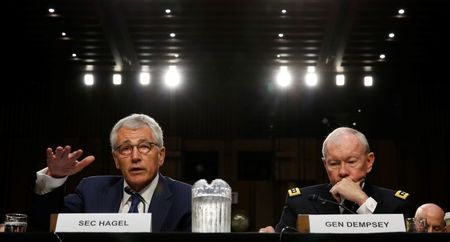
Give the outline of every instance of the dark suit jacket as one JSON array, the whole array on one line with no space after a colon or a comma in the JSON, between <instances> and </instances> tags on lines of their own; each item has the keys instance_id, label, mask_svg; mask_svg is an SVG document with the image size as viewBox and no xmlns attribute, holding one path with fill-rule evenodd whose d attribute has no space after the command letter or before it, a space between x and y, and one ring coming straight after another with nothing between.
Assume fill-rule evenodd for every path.
<instances>
[{"instance_id":1,"label":"dark suit jacket","mask_svg":"<svg viewBox=\"0 0 450 242\"><path fill-rule=\"evenodd\" d=\"M49 225L49 215L52 213L118 213L123 194L123 176L91 176L83 179L78 185L75 192L64 197L64 186L44 195L34 195L30 220L31 225L48 231ZM158 183L149 206L148 210L152 215L152 232L169 231L191 231L191 185L160 175Z\"/></svg>"},{"instance_id":2,"label":"dark suit jacket","mask_svg":"<svg viewBox=\"0 0 450 242\"><path fill-rule=\"evenodd\" d=\"M291 196L287 196L280 220L275 229L279 232L286 226L296 228L297 214L340 214L339 206L332 203L323 203L319 201L311 201L310 196L314 194L318 195L322 198L336 202L329 191L331 188L331 184L321 184L307 187L301 189L301 193L299 195ZM363 189L367 195L377 201L377 206L374 212L379 214L384 213L399 213L404 214L405 217L412 217L414 212L413 208L406 199L403 199L395 196L395 191L388 189L371 185L366 183ZM355 204L356 209L359 207Z\"/></svg>"}]
</instances>

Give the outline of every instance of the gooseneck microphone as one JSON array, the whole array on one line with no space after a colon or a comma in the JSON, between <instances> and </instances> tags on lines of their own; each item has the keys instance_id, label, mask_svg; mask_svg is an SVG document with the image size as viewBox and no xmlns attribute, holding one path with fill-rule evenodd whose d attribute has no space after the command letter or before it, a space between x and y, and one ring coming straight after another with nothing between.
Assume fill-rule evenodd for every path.
<instances>
[{"instance_id":1,"label":"gooseneck microphone","mask_svg":"<svg viewBox=\"0 0 450 242\"><path fill-rule=\"evenodd\" d=\"M136 196L141 201L143 205L143 210L145 214L146 210L146 202L144 198L137 192L128 186L127 185L124 189L124 191L128 194L132 196Z\"/></svg>"},{"instance_id":2,"label":"gooseneck microphone","mask_svg":"<svg viewBox=\"0 0 450 242\"><path fill-rule=\"evenodd\" d=\"M320 201L323 205L327 203L335 204L336 205L344 209L352 214L356 214L356 213L348 208L344 205L340 203L338 203L334 201L323 198L320 196L316 194L312 194L309 196L309 200L312 201Z\"/></svg>"}]
</instances>

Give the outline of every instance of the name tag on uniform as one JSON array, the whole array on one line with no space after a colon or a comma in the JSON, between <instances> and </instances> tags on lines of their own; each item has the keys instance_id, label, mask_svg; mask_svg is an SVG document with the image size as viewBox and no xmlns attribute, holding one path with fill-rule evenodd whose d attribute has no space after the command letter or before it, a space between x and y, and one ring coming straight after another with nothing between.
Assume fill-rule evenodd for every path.
<instances>
[{"instance_id":1,"label":"name tag on uniform","mask_svg":"<svg viewBox=\"0 0 450 242\"><path fill-rule=\"evenodd\" d=\"M326 215L308 215L309 219L310 231L312 233L372 233L395 232L406 232L405 227L403 214L338 214Z\"/></svg>"},{"instance_id":2,"label":"name tag on uniform","mask_svg":"<svg viewBox=\"0 0 450 242\"><path fill-rule=\"evenodd\" d=\"M115 232L151 232L151 213L61 213L57 215L55 231L56 233L61 232L106 232L110 233Z\"/></svg>"}]
</instances>

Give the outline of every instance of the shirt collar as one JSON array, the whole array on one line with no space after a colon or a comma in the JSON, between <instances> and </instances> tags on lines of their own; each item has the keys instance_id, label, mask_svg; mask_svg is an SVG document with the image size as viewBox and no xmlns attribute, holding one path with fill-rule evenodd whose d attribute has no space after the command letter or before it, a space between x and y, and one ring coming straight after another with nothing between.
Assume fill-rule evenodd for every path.
<instances>
[{"instance_id":1,"label":"shirt collar","mask_svg":"<svg viewBox=\"0 0 450 242\"><path fill-rule=\"evenodd\" d=\"M150 184L145 187L138 193L144 198L146 205L147 209L150 203L155 190L159 180L159 174L158 172L155 178L154 178ZM123 193L122 206L126 204L129 200L131 196L127 193L126 193L124 189L123 189ZM124 180L124 183L123 188L124 188L130 185Z\"/></svg>"}]
</instances>

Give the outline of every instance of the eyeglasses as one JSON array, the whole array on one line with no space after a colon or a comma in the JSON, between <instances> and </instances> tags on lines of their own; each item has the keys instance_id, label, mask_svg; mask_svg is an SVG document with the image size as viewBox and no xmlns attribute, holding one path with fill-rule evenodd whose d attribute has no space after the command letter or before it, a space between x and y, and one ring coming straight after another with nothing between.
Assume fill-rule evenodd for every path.
<instances>
[{"instance_id":1,"label":"eyeglasses","mask_svg":"<svg viewBox=\"0 0 450 242\"><path fill-rule=\"evenodd\" d=\"M146 142L142 142L136 145L134 145L127 143L122 144L116 147L115 150L116 151L120 154L124 156L130 156L133 152L134 147L137 147L139 153L146 155L147 154L152 150L154 146L158 146L158 144L156 143L145 141Z\"/></svg>"}]
</instances>

